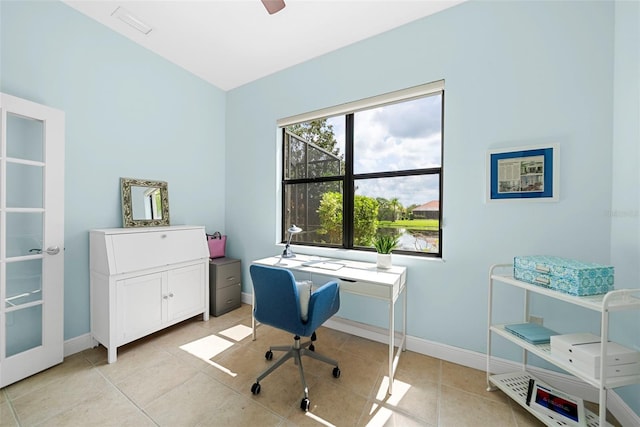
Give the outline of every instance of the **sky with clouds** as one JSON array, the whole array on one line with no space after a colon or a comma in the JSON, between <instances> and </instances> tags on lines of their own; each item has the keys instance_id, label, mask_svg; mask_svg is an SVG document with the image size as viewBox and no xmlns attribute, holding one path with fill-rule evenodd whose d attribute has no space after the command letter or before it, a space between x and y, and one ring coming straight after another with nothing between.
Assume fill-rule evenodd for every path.
<instances>
[{"instance_id":1,"label":"sky with clouds","mask_svg":"<svg viewBox=\"0 0 640 427\"><path fill-rule=\"evenodd\" d=\"M392 171L436 167L441 166L441 95L435 95L406 102L384 106L355 113L354 122L354 174L387 171ZM358 180L356 193L372 197L382 197L390 200L396 198L406 207L413 204L420 205L439 198L439 183L436 175L368 180ZM333 126L340 152L344 154L344 116L328 118L327 122Z\"/></svg>"}]
</instances>

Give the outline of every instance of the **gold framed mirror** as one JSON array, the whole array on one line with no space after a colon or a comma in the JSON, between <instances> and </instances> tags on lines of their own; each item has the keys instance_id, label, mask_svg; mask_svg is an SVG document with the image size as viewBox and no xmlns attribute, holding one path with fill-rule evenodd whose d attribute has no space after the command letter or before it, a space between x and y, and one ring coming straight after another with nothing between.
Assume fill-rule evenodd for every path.
<instances>
[{"instance_id":1,"label":"gold framed mirror","mask_svg":"<svg viewBox=\"0 0 640 427\"><path fill-rule=\"evenodd\" d=\"M168 193L168 186L167 182L141 179L127 178L120 178L123 222L123 227L135 227L166 226L170 225Z\"/></svg>"}]
</instances>

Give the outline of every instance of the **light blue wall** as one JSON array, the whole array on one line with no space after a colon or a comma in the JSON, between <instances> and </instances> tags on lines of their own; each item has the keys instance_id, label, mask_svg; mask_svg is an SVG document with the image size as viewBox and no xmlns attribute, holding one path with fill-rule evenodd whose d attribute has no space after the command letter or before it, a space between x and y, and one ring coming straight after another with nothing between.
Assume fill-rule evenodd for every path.
<instances>
[{"instance_id":1,"label":"light blue wall","mask_svg":"<svg viewBox=\"0 0 640 427\"><path fill-rule=\"evenodd\" d=\"M227 227L233 251L247 261L277 253L279 214L279 137L275 129L277 119L445 78L444 209L443 262L395 255L394 262L408 266L408 332L411 336L481 352L486 351L487 279L490 264L510 262L514 255L549 254L609 264L619 245L630 245L636 257L616 257L616 268L626 271L618 287L639 286L637 220L638 166L637 107L619 120L620 144L631 146L637 155L629 157L619 151L613 163L614 101L614 62L616 55L626 57L639 46L637 39L614 45L614 36L637 35L638 24L629 23L622 34L615 33L615 2L470 2L299 65L231 91L227 94ZM486 203L486 154L489 149L553 143L560 146L560 200L554 203L532 202ZM538 298L532 304L533 313L544 318L546 325L562 333L579 330L600 333L597 314ZM614 182L630 180L626 188L634 193L635 233L620 242L612 236L611 197ZM348 297L339 314L357 320L386 325L386 306ZM521 298L507 289L497 299L498 317L506 321L520 316ZM640 345L635 318L624 317L616 326L617 331L635 331L616 334L626 345ZM500 356L518 357L515 348L498 343ZM344 253L339 256L374 260L374 254ZM625 399L640 414L640 405L629 391ZM316 249L297 248L297 252L332 253ZM246 262L244 291L250 292ZM637 90L625 101L637 103ZM637 83L637 74L625 77ZM626 59L638 62L637 53Z\"/></svg>"},{"instance_id":2,"label":"light blue wall","mask_svg":"<svg viewBox=\"0 0 640 427\"><path fill-rule=\"evenodd\" d=\"M224 230L225 93L209 84L59 2L30 2L1 1L0 6L1 48L0 91L63 110L66 114L65 183L65 340L89 333L89 273L88 230L93 228L118 227L122 225L120 205L119 177L132 177L168 181L172 224L204 224L209 231Z\"/></svg>"},{"instance_id":3,"label":"light blue wall","mask_svg":"<svg viewBox=\"0 0 640 427\"><path fill-rule=\"evenodd\" d=\"M611 214L612 240L611 261L616 267L616 280L628 287L640 287L640 170L639 166L640 158L640 2L634 1L616 2L615 17L616 21L615 32L613 148L613 184ZM640 313L637 312L614 318L618 323L613 325L616 341L640 343L637 325L640 325ZM630 406L640 413L640 386L623 387L617 391ZM630 325L626 328L616 328L616 324Z\"/></svg>"}]
</instances>

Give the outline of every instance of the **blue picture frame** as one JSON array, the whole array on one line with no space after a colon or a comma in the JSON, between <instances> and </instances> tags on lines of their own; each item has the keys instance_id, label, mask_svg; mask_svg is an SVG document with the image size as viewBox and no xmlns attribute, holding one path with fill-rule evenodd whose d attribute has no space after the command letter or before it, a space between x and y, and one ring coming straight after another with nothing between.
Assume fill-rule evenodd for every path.
<instances>
[{"instance_id":1,"label":"blue picture frame","mask_svg":"<svg viewBox=\"0 0 640 427\"><path fill-rule=\"evenodd\" d=\"M556 145L525 147L503 150L490 150L487 157L488 179L488 201L509 200L524 200L557 201L559 193L558 184L558 149Z\"/></svg>"}]
</instances>

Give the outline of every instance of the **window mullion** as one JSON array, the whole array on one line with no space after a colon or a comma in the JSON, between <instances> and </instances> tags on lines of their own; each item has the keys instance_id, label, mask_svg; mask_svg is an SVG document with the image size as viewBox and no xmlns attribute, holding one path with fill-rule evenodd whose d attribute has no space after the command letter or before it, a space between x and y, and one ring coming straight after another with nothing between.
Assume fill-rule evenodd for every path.
<instances>
[{"instance_id":1,"label":"window mullion","mask_svg":"<svg viewBox=\"0 0 640 427\"><path fill-rule=\"evenodd\" d=\"M354 160L353 150L354 146L354 114L349 114L345 116L345 173L343 187L343 243L345 248L353 249L354 235L354 203L355 193L353 160Z\"/></svg>"}]
</instances>

